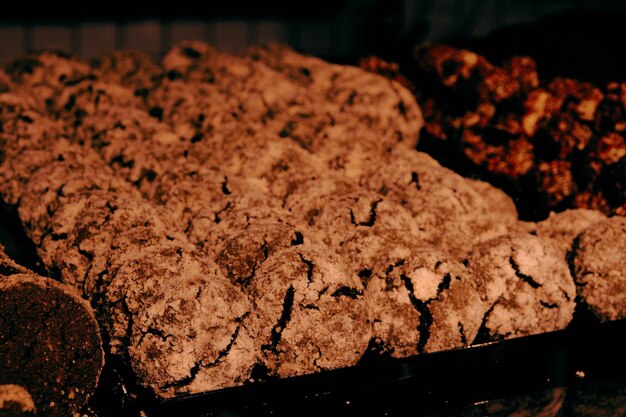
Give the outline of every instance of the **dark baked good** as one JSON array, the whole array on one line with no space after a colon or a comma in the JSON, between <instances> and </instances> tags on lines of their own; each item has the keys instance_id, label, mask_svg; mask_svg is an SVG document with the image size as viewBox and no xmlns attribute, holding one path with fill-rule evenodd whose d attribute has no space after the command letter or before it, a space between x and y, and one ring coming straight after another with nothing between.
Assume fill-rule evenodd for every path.
<instances>
[{"instance_id":1,"label":"dark baked good","mask_svg":"<svg viewBox=\"0 0 626 417\"><path fill-rule=\"evenodd\" d=\"M340 259L325 248L301 245L278 252L268 258L257 270L246 291L254 304L254 318L262 325L259 339L261 346L261 361L268 374L283 377L299 375L331 369L351 366L357 363L365 351L371 338L371 326L368 309L363 293L363 288L357 276L351 274Z\"/></svg>"},{"instance_id":2,"label":"dark baked good","mask_svg":"<svg viewBox=\"0 0 626 417\"><path fill-rule=\"evenodd\" d=\"M603 321L620 319L626 317L626 218L617 216L594 224L580 234L574 242L572 250L573 266L573 272L576 282L578 294L596 317Z\"/></svg>"},{"instance_id":3,"label":"dark baked good","mask_svg":"<svg viewBox=\"0 0 626 417\"><path fill-rule=\"evenodd\" d=\"M28 391L19 385L7 384L3 385L0 385L0 417L28 417L35 416L36 410L34 403Z\"/></svg>"},{"instance_id":4,"label":"dark baked good","mask_svg":"<svg viewBox=\"0 0 626 417\"><path fill-rule=\"evenodd\" d=\"M556 246L550 241L528 234L514 234L503 236L480 244L474 247L467 261L468 267L474 271L478 291L483 302L484 314L478 340L497 340L559 330L565 328L572 319L575 305L576 289L567 264Z\"/></svg>"},{"instance_id":5,"label":"dark baked good","mask_svg":"<svg viewBox=\"0 0 626 417\"><path fill-rule=\"evenodd\" d=\"M0 277L0 384L18 384L26 388L31 395L40 413L51 416L66 416L80 409L95 389L104 363L104 354L98 325L90 305L68 287L50 279L39 277L33 274L16 273Z\"/></svg>"},{"instance_id":6,"label":"dark baked good","mask_svg":"<svg viewBox=\"0 0 626 417\"><path fill-rule=\"evenodd\" d=\"M472 272L460 263L450 259L449 255L424 247L416 246L405 254L400 253L375 269L370 277L363 276L366 286L365 295L372 313L374 338L380 349L395 357L401 357L462 347L472 343L478 332L482 318L482 305Z\"/></svg>"}]
</instances>

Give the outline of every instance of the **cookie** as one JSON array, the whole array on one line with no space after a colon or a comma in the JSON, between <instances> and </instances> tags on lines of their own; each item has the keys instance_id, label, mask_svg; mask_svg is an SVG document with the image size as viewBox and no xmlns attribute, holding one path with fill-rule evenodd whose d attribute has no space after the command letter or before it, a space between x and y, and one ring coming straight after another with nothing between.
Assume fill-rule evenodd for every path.
<instances>
[{"instance_id":1,"label":"cookie","mask_svg":"<svg viewBox=\"0 0 626 417\"><path fill-rule=\"evenodd\" d=\"M412 148L416 145L423 122L421 112L410 92L400 85L375 74L364 71L356 67L331 64L314 57L299 54L289 48L275 45L250 48L247 55L284 74L292 80L307 88L310 94L315 95L340 106L341 111L350 114L372 129L395 142L403 142Z\"/></svg>"},{"instance_id":2,"label":"cookie","mask_svg":"<svg viewBox=\"0 0 626 417\"><path fill-rule=\"evenodd\" d=\"M561 251L564 257L567 257L572 248L573 241L578 235L590 227L599 222L607 218L605 215L598 211L580 208L578 209L571 209L558 213L551 212L547 219L536 224L535 228L535 232L539 237L552 239L557 245Z\"/></svg>"},{"instance_id":3,"label":"cookie","mask_svg":"<svg viewBox=\"0 0 626 417\"><path fill-rule=\"evenodd\" d=\"M99 328L90 305L70 289L56 281L31 274L18 273L0 278L0 334L4 340L0 344L0 384L18 384L26 388L31 395L40 414L52 416L66 416L78 411L95 390L104 362L104 356Z\"/></svg>"},{"instance_id":4,"label":"cookie","mask_svg":"<svg viewBox=\"0 0 626 417\"><path fill-rule=\"evenodd\" d=\"M278 202L268 194L267 185L264 181L257 179L227 175L217 169L200 167L196 170L188 166L184 172L170 172L156 179L154 193L150 196L151 200L167 209L180 220L185 230L195 232L188 234L194 243L205 241L198 233L202 228L198 223L218 224L229 215L230 211L261 206L271 207L278 206Z\"/></svg>"},{"instance_id":5,"label":"cookie","mask_svg":"<svg viewBox=\"0 0 626 417\"><path fill-rule=\"evenodd\" d=\"M558 249L551 241L528 234L512 234L499 237L474 246L466 262L473 271L478 291L484 306L481 328L478 338L482 341L489 340L498 340L564 329L572 319L575 303L576 289L567 264Z\"/></svg>"},{"instance_id":6,"label":"cookie","mask_svg":"<svg viewBox=\"0 0 626 417\"><path fill-rule=\"evenodd\" d=\"M269 257L282 250L292 247L304 245L311 242L308 230L283 223L269 222L255 222L245 229L235 230L223 243L218 249L216 262L221 268L225 276L235 285L241 286L245 290L252 280L257 270Z\"/></svg>"},{"instance_id":7,"label":"cookie","mask_svg":"<svg viewBox=\"0 0 626 417\"><path fill-rule=\"evenodd\" d=\"M110 269L116 258L138 251L141 247L171 241L186 242L185 238L176 225L166 214L132 193L95 190L79 194L67 199L64 205L56 211L50 224L50 228L39 249L40 256L48 268L58 273L63 282L67 283L82 291L83 295L91 300L101 296L112 274Z\"/></svg>"},{"instance_id":8,"label":"cookie","mask_svg":"<svg viewBox=\"0 0 626 417\"><path fill-rule=\"evenodd\" d=\"M141 384L152 389L159 397L172 397L178 395L208 391L243 384L249 377L258 354L256 324L247 321L252 308L246 297L221 274L215 264L206 261L195 252L175 244L145 247L129 255L121 264L107 290L106 303L109 320L107 324L114 354L119 348L127 345L132 367Z\"/></svg>"},{"instance_id":9,"label":"cookie","mask_svg":"<svg viewBox=\"0 0 626 417\"><path fill-rule=\"evenodd\" d=\"M450 252L459 259L463 259L473 244L498 236L506 232L506 224L518 217L514 210L503 215L502 210L496 214L490 213L490 208L484 199L464 178L442 166L428 155L398 146L392 150L384 162L371 168L370 172L361 179L361 185L383 195L389 200L399 203L411 213L413 220L421 232L420 237L440 250ZM504 216L509 217L508 221L499 220Z\"/></svg>"},{"instance_id":10,"label":"cookie","mask_svg":"<svg viewBox=\"0 0 626 417\"><path fill-rule=\"evenodd\" d=\"M254 318L262 325L259 337L261 344L261 363L266 373L271 376L286 377L351 366L357 363L367 348L371 335L369 312L358 277L352 275L338 257L322 247L296 246L276 253L268 258L257 270L246 291L254 304Z\"/></svg>"},{"instance_id":11,"label":"cookie","mask_svg":"<svg viewBox=\"0 0 626 417\"><path fill-rule=\"evenodd\" d=\"M626 317L626 272L625 268L626 240L626 217L615 216L592 225L578 236L574 242L571 255L573 260L573 272L576 282L578 294L594 315L602 321L615 320Z\"/></svg>"},{"instance_id":12,"label":"cookie","mask_svg":"<svg viewBox=\"0 0 626 417\"><path fill-rule=\"evenodd\" d=\"M0 385L0 416L13 417L26 417L35 416L36 410L33 400L28 391L19 385L7 384L3 385Z\"/></svg>"},{"instance_id":13,"label":"cookie","mask_svg":"<svg viewBox=\"0 0 626 417\"><path fill-rule=\"evenodd\" d=\"M375 268L373 273L367 280L365 295L372 312L374 339L380 350L394 357L401 357L468 346L474 341L480 327L483 314L482 303L475 285L475 278L472 272L461 263L451 259L449 255L424 247L415 246L405 253L398 253L394 259L388 258L386 264Z\"/></svg>"}]
</instances>

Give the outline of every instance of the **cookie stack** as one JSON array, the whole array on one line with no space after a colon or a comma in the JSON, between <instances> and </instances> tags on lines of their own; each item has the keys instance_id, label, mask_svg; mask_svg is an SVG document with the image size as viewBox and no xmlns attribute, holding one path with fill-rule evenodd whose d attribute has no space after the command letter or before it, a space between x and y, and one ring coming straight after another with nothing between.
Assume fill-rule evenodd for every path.
<instances>
[{"instance_id":1,"label":"cookie stack","mask_svg":"<svg viewBox=\"0 0 626 417\"><path fill-rule=\"evenodd\" d=\"M356 68L335 65L277 46L253 48L242 55L227 55L197 41L176 45L159 64L136 52L117 51L90 65L70 57L44 51L8 65L5 93L1 94L0 191L5 203L15 206L50 275L78 289L96 308L98 319L106 331L109 350L131 366L140 383L163 398L233 386L259 379L299 375L355 365L368 350L399 357L471 345L480 336L495 340L564 328L572 318L577 291L566 258L584 251L560 250L554 237L528 234L538 226L518 222L514 204L505 194L485 183L463 178L414 149L422 123L420 110L410 93L400 85ZM573 241L580 232L557 234Z\"/></svg>"}]
</instances>

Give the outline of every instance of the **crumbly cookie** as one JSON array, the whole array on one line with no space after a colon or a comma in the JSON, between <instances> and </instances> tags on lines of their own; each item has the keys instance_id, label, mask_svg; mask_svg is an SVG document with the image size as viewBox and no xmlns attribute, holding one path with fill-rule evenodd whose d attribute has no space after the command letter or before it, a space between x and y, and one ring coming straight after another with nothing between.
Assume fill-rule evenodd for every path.
<instances>
[{"instance_id":1,"label":"crumbly cookie","mask_svg":"<svg viewBox=\"0 0 626 417\"><path fill-rule=\"evenodd\" d=\"M154 391L158 396L165 397L213 390L242 384L249 378L258 353L257 324L248 320L252 307L245 296L222 275L215 264L208 262L196 253L175 243L144 248L123 260L108 288L106 295L106 307L109 319L108 328L114 353L119 353L119 347L128 346L132 366L140 382Z\"/></svg>"},{"instance_id":2,"label":"crumbly cookie","mask_svg":"<svg viewBox=\"0 0 626 417\"><path fill-rule=\"evenodd\" d=\"M559 213L551 212L547 219L536 224L535 228L535 232L539 237L552 239L557 245L561 251L564 257L567 257L572 248L573 241L578 235L590 227L599 222L606 219L605 215L598 211L589 209L579 208L577 209L569 209Z\"/></svg>"},{"instance_id":3,"label":"crumbly cookie","mask_svg":"<svg viewBox=\"0 0 626 417\"><path fill-rule=\"evenodd\" d=\"M26 388L32 396L39 412L48 416L66 416L78 410L95 390L104 361L100 331L91 307L71 289L55 281L30 274L19 273L0 278L0 334L4 340L0 344L0 384L18 384Z\"/></svg>"},{"instance_id":4,"label":"crumbly cookie","mask_svg":"<svg viewBox=\"0 0 626 417\"><path fill-rule=\"evenodd\" d=\"M558 249L551 241L528 234L513 234L504 236L476 245L469 256L467 263L475 274L478 291L484 304L484 313L480 336L481 340L497 340L553 331L565 328L572 319L575 303L575 286L566 262L562 257Z\"/></svg>"},{"instance_id":5,"label":"crumbly cookie","mask_svg":"<svg viewBox=\"0 0 626 417\"><path fill-rule=\"evenodd\" d=\"M36 413L36 409L32 398L26 389L18 385L10 384L0 385L0 416L7 417L34 417Z\"/></svg>"},{"instance_id":6,"label":"crumbly cookie","mask_svg":"<svg viewBox=\"0 0 626 417\"><path fill-rule=\"evenodd\" d=\"M575 240L572 250L573 270L579 295L595 316L603 321L614 320L626 317L626 217L615 216L592 225Z\"/></svg>"},{"instance_id":7,"label":"crumbly cookie","mask_svg":"<svg viewBox=\"0 0 626 417\"><path fill-rule=\"evenodd\" d=\"M323 247L301 245L278 252L268 258L257 270L246 291L254 304L254 318L263 326L259 338L261 345L261 362L268 374L273 376L286 377L355 365L365 351L371 338L371 326L368 307L363 296L363 288L357 277L351 274L340 259Z\"/></svg>"},{"instance_id":8,"label":"crumbly cookie","mask_svg":"<svg viewBox=\"0 0 626 417\"><path fill-rule=\"evenodd\" d=\"M394 259L388 258L385 267L377 267L367 281L365 295L372 312L374 326L374 337L381 350L395 357L403 357L417 354L463 347L472 343L478 332L483 315L483 305L476 288L473 273L461 263L450 259L449 255L424 247L415 246L409 253L399 253Z\"/></svg>"},{"instance_id":9,"label":"crumbly cookie","mask_svg":"<svg viewBox=\"0 0 626 417\"><path fill-rule=\"evenodd\" d=\"M505 214L501 210L496 215L490 212L490 208L481 195L461 176L443 167L428 155L397 145L382 163L371 168L370 172L361 179L361 185L385 196L389 199L403 205L412 215L414 221L421 232L420 238L433 244L437 248L451 253L459 259L464 257L473 244L504 234L507 230L505 225L518 218L515 210ZM503 217L510 217L506 222L499 219Z\"/></svg>"}]
</instances>

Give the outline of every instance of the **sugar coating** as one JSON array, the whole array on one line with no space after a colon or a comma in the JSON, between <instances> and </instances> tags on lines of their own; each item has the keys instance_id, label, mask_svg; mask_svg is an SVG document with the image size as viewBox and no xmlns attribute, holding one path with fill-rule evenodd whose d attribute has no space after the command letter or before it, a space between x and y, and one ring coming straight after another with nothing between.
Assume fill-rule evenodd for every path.
<instances>
[{"instance_id":1,"label":"sugar coating","mask_svg":"<svg viewBox=\"0 0 626 417\"><path fill-rule=\"evenodd\" d=\"M528 234L515 234L502 236L475 246L469 256L467 264L473 270L478 291L483 303L484 313L480 336L492 340L496 340L552 331L565 328L572 318L574 309L576 289L567 264L556 247L551 241Z\"/></svg>"},{"instance_id":2,"label":"sugar coating","mask_svg":"<svg viewBox=\"0 0 626 417\"><path fill-rule=\"evenodd\" d=\"M18 416L23 416L34 415L36 411L35 405L32 398L26 389L21 386L13 384L4 384L0 386L0 411L3 413L14 413Z\"/></svg>"},{"instance_id":3,"label":"sugar coating","mask_svg":"<svg viewBox=\"0 0 626 417\"><path fill-rule=\"evenodd\" d=\"M460 263L450 259L450 256L427 247L416 246L406 254L399 253L394 260L390 258L384 268L376 268L367 281L365 295L372 312L374 327L374 339L381 350L395 357L403 357L423 353L458 348L471 344L478 332L482 318L481 303L472 272Z\"/></svg>"},{"instance_id":4,"label":"sugar coating","mask_svg":"<svg viewBox=\"0 0 626 417\"><path fill-rule=\"evenodd\" d=\"M572 248L573 270L579 295L590 309L601 321L616 320L626 317L626 218L616 216L594 224L579 235Z\"/></svg>"},{"instance_id":5,"label":"sugar coating","mask_svg":"<svg viewBox=\"0 0 626 417\"><path fill-rule=\"evenodd\" d=\"M371 327L368 307L363 295L363 288L357 277L351 274L340 259L325 248L312 246L296 246L276 253L268 258L258 269L247 290L254 307L254 319L261 323L261 361L268 374L283 377L299 375L325 370L351 366L357 363L367 348L371 335Z\"/></svg>"},{"instance_id":6,"label":"sugar coating","mask_svg":"<svg viewBox=\"0 0 626 417\"><path fill-rule=\"evenodd\" d=\"M215 264L207 261L184 246L170 244L146 247L124 259L111 282L105 298L109 320L107 324L113 348L128 345L132 367L141 382L162 397L207 391L242 384L249 376L258 354L257 324L246 320L252 308L246 297L221 274Z\"/></svg>"}]
</instances>

